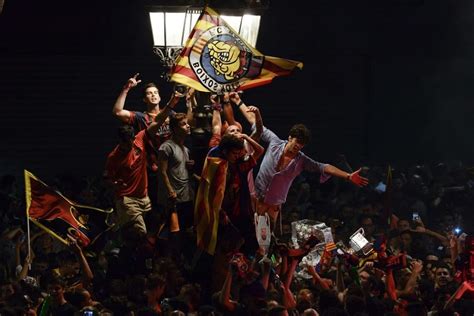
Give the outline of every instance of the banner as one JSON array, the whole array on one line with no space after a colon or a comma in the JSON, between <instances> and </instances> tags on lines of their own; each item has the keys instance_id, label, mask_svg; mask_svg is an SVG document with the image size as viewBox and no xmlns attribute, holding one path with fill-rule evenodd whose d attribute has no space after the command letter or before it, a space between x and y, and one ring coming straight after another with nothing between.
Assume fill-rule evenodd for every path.
<instances>
[{"instance_id":1,"label":"banner","mask_svg":"<svg viewBox=\"0 0 474 316\"><path fill-rule=\"evenodd\" d=\"M32 222L62 242L68 245L68 236L77 240L80 245L84 247L90 245L95 242L100 235L112 227L107 222L107 216L113 212L113 209L105 210L97 208L78 204L71 201L47 185L29 171L24 170L26 199L27 218Z\"/></svg>"},{"instance_id":2,"label":"banner","mask_svg":"<svg viewBox=\"0 0 474 316\"><path fill-rule=\"evenodd\" d=\"M207 157L203 169L196 198L194 214L194 218L197 234L197 246L213 256L214 254L217 242L217 238L220 212L224 196L227 170L228 164L226 160L215 157Z\"/></svg>"},{"instance_id":3,"label":"banner","mask_svg":"<svg viewBox=\"0 0 474 316\"><path fill-rule=\"evenodd\" d=\"M187 42L171 71L171 81L186 85L200 91L218 93L228 92L236 90L243 90L267 84L271 82L274 77L289 75L294 68L302 69L303 65L301 62L263 55L244 40L211 8L205 7L189 36Z\"/></svg>"}]
</instances>

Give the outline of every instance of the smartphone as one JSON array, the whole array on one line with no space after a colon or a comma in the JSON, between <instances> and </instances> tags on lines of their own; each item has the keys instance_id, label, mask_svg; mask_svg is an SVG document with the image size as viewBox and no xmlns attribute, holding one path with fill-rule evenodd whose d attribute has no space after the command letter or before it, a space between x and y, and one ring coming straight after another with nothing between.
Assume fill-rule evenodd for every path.
<instances>
[{"instance_id":1,"label":"smartphone","mask_svg":"<svg viewBox=\"0 0 474 316\"><path fill-rule=\"evenodd\" d=\"M87 311L83 311L83 316L94 316L94 312L93 311L89 311L85 310Z\"/></svg>"},{"instance_id":2,"label":"smartphone","mask_svg":"<svg viewBox=\"0 0 474 316\"><path fill-rule=\"evenodd\" d=\"M462 229L460 227L456 227L453 229L453 233L457 236L458 236L462 233Z\"/></svg>"},{"instance_id":3,"label":"smartphone","mask_svg":"<svg viewBox=\"0 0 474 316\"><path fill-rule=\"evenodd\" d=\"M419 220L420 218L419 213L417 212L413 212L412 216L412 220L415 221Z\"/></svg>"}]
</instances>

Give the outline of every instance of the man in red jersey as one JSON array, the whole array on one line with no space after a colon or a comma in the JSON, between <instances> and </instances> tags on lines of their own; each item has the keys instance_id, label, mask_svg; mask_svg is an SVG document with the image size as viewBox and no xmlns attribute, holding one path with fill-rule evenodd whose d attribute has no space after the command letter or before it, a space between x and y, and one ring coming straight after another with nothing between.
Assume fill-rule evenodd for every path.
<instances>
[{"instance_id":1,"label":"man in red jersey","mask_svg":"<svg viewBox=\"0 0 474 316\"><path fill-rule=\"evenodd\" d=\"M168 116L171 110L177 102L171 102L165 108L156 115L154 122L145 129L135 134L133 127L126 125L119 128L119 143L108 156L106 166L105 176L110 183L114 186L115 196L115 204L119 221L118 226L122 227L126 226L131 229L138 235L144 236L147 232L143 214L151 209L151 203L148 194L147 164L146 153L146 144L151 137L153 137L164 122Z\"/></svg>"}]
</instances>

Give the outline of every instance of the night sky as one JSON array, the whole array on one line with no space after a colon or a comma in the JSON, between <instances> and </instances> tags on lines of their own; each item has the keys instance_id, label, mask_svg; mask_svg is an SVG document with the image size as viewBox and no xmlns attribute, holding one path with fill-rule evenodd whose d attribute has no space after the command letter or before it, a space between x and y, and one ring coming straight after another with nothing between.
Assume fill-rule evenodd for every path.
<instances>
[{"instance_id":1,"label":"night sky","mask_svg":"<svg viewBox=\"0 0 474 316\"><path fill-rule=\"evenodd\" d=\"M278 78L270 85L245 92L246 103L260 106L265 124L283 138L294 123L306 123L313 132L313 140L304 151L320 161L333 162L338 154L344 153L353 166L365 164L401 164L450 160L474 161L474 147L470 141L474 131L474 2L470 0L443 1L402 0L362 1L318 0L305 2L273 0L262 18L257 48L264 54L303 61L305 68L289 77ZM112 106L122 86L131 75L139 71L144 82L155 81L161 85L163 103L167 100L171 87L160 79L161 68L158 58L153 55L151 32L143 1L93 1L89 2L6 0L0 19L0 101L2 112L0 123L2 146L0 157L0 174L20 172L24 167L42 177L63 172L97 175L102 172L106 156L116 143L115 130L118 125L111 113ZM129 94L127 109L142 110L140 88Z\"/></svg>"}]
</instances>

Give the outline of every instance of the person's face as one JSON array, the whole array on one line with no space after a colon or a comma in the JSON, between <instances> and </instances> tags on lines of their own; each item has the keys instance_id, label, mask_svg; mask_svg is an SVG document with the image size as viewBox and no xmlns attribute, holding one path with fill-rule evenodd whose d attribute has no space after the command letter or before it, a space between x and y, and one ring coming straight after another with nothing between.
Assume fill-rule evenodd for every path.
<instances>
[{"instance_id":1,"label":"person's face","mask_svg":"<svg viewBox=\"0 0 474 316\"><path fill-rule=\"evenodd\" d=\"M158 105L161 99L157 88L155 87L150 87L145 90L145 96L143 100L147 105Z\"/></svg>"},{"instance_id":2,"label":"person's face","mask_svg":"<svg viewBox=\"0 0 474 316\"><path fill-rule=\"evenodd\" d=\"M308 301L306 302L312 303L313 301L313 296L311 291L304 289L298 293L297 301L299 302L304 301Z\"/></svg>"},{"instance_id":3,"label":"person's face","mask_svg":"<svg viewBox=\"0 0 474 316\"><path fill-rule=\"evenodd\" d=\"M183 118L183 119L179 121L178 125L174 132L179 135L181 136L188 135L191 133L190 125L188 123L186 118Z\"/></svg>"},{"instance_id":4,"label":"person's face","mask_svg":"<svg viewBox=\"0 0 474 316\"><path fill-rule=\"evenodd\" d=\"M440 286L444 286L448 284L451 280L451 276L449 271L445 268L437 268L435 271L435 280L437 285Z\"/></svg>"},{"instance_id":5,"label":"person's face","mask_svg":"<svg viewBox=\"0 0 474 316\"><path fill-rule=\"evenodd\" d=\"M370 276L370 275L367 271L363 271L359 273L359 276L362 287L363 285L364 287L367 283Z\"/></svg>"},{"instance_id":6,"label":"person's face","mask_svg":"<svg viewBox=\"0 0 474 316\"><path fill-rule=\"evenodd\" d=\"M400 236L400 240L405 250L406 249L408 248L406 247L410 247L412 239L410 234L403 234Z\"/></svg>"},{"instance_id":7,"label":"person's face","mask_svg":"<svg viewBox=\"0 0 474 316\"><path fill-rule=\"evenodd\" d=\"M49 235L44 235L38 239L40 251L45 254L52 252L53 245L53 241L51 236Z\"/></svg>"},{"instance_id":8,"label":"person's face","mask_svg":"<svg viewBox=\"0 0 474 316\"><path fill-rule=\"evenodd\" d=\"M406 220L399 220L397 224L397 227L398 231L405 231L410 229L410 225L408 221Z\"/></svg>"},{"instance_id":9,"label":"person's face","mask_svg":"<svg viewBox=\"0 0 474 316\"><path fill-rule=\"evenodd\" d=\"M228 151L226 151L225 155L226 159L229 163L233 163L238 162L236 161L242 157L242 150L238 149L232 149Z\"/></svg>"},{"instance_id":10,"label":"person's face","mask_svg":"<svg viewBox=\"0 0 474 316\"><path fill-rule=\"evenodd\" d=\"M303 143L296 138L294 137L289 136L287 146L287 150L292 154L296 154L304 147L304 143Z\"/></svg>"},{"instance_id":11,"label":"person's face","mask_svg":"<svg viewBox=\"0 0 474 316\"><path fill-rule=\"evenodd\" d=\"M49 294L55 299L62 299L63 296L65 291L63 287L61 285L57 284L50 284L47 289Z\"/></svg>"},{"instance_id":12,"label":"person's face","mask_svg":"<svg viewBox=\"0 0 474 316\"><path fill-rule=\"evenodd\" d=\"M14 289L12 284L6 284L1 286L0 287L0 301L4 301L6 299L10 296L14 294Z\"/></svg>"},{"instance_id":13,"label":"person's face","mask_svg":"<svg viewBox=\"0 0 474 316\"><path fill-rule=\"evenodd\" d=\"M60 266L61 272L61 274L68 278L76 276L80 273L80 266L79 262L75 261L77 262L66 262L62 265Z\"/></svg>"},{"instance_id":14,"label":"person's face","mask_svg":"<svg viewBox=\"0 0 474 316\"><path fill-rule=\"evenodd\" d=\"M90 294L86 289L83 293L83 296L82 307L88 306L92 306L93 305L93 301Z\"/></svg>"},{"instance_id":15,"label":"person's face","mask_svg":"<svg viewBox=\"0 0 474 316\"><path fill-rule=\"evenodd\" d=\"M48 262L43 262L41 261L37 262L33 261L33 269L35 273L39 274L43 274L48 268Z\"/></svg>"},{"instance_id":16,"label":"person's face","mask_svg":"<svg viewBox=\"0 0 474 316\"><path fill-rule=\"evenodd\" d=\"M233 135L238 134L242 132L240 128L236 125L230 125L226 130L225 134L231 134Z\"/></svg>"}]
</instances>

